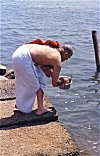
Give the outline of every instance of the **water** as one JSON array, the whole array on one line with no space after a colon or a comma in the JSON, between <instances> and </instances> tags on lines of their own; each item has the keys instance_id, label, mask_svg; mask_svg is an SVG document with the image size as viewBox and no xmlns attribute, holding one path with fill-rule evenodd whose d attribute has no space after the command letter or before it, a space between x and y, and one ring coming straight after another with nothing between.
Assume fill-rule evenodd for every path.
<instances>
[{"instance_id":1,"label":"water","mask_svg":"<svg viewBox=\"0 0 100 156\"><path fill-rule=\"evenodd\" d=\"M0 14L1 20L1 51L1 64L5 65L10 68L11 64L11 57L16 48L26 42L31 41L38 38L45 40L49 39L53 40L57 40L61 42L61 44L70 44L74 47L75 51L73 57L67 61L62 64L61 75L66 75L70 76L72 73L73 79L73 83L69 90L61 90L57 88L52 88L51 81L48 77L47 81L46 94L57 110L59 114L59 120L64 123L71 136L80 150L82 156L99 156L100 152L99 150L100 138L100 103L100 75L96 73L95 59L93 46L91 34L92 34L92 30L96 30L100 36L99 21L100 23L100 10L99 6L100 4L99 0L36 0L7 0L5 1L1 0L1 10Z\"/></svg>"}]
</instances>

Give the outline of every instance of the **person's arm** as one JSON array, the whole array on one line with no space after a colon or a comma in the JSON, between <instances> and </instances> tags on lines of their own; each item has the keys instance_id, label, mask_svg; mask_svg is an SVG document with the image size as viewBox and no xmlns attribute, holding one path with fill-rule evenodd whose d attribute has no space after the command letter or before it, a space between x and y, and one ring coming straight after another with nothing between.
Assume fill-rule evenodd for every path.
<instances>
[{"instance_id":1,"label":"person's arm","mask_svg":"<svg viewBox=\"0 0 100 156\"><path fill-rule=\"evenodd\" d=\"M47 77L51 77L52 73L52 69L51 69L47 66L46 65L42 65L41 68Z\"/></svg>"},{"instance_id":2,"label":"person's arm","mask_svg":"<svg viewBox=\"0 0 100 156\"><path fill-rule=\"evenodd\" d=\"M61 68L61 63L58 63L54 65L53 70L51 74L52 80L52 84L54 87L61 86L63 88L65 84L69 83L69 78L65 77L59 77Z\"/></svg>"},{"instance_id":3,"label":"person's arm","mask_svg":"<svg viewBox=\"0 0 100 156\"><path fill-rule=\"evenodd\" d=\"M52 78L52 85L55 87L59 86L64 83L64 81L61 77L60 79L59 76L61 68L61 64L59 63L55 63L53 67L53 71L51 76Z\"/></svg>"},{"instance_id":4,"label":"person's arm","mask_svg":"<svg viewBox=\"0 0 100 156\"><path fill-rule=\"evenodd\" d=\"M70 80L69 78L65 77L58 77L57 81L54 73L54 82L53 79L53 71L51 76L52 78L52 84L54 87L61 86L59 87L63 89L65 86L65 84L69 84Z\"/></svg>"}]
</instances>

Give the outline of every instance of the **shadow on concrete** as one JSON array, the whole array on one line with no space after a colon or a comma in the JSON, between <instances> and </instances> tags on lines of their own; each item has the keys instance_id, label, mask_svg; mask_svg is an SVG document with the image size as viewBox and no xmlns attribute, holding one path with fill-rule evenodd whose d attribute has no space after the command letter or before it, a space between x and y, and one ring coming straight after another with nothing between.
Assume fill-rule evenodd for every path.
<instances>
[{"instance_id":1,"label":"shadow on concrete","mask_svg":"<svg viewBox=\"0 0 100 156\"><path fill-rule=\"evenodd\" d=\"M47 112L41 115L37 115L35 114L36 110L33 110L31 113L27 114L23 113L18 110L15 110L13 115L9 117L1 118L0 121L0 130L5 130L19 128L25 126L23 127L30 126L41 125L46 124L50 122L58 120L58 114L57 116L56 111L54 107L48 107L53 110L51 111L53 112Z\"/></svg>"}]
</instances>

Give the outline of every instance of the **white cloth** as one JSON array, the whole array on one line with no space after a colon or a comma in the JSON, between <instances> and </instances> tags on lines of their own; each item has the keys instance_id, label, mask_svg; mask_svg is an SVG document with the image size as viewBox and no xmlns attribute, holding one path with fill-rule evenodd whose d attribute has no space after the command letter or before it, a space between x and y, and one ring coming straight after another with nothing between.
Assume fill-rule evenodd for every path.
<instances>
[{"instance_id":1,"label":"white cloth","mask_svg":"<svg viewBox=\"0 0 100 156\"><path fill-rule=\"evenodd\" d=\"M36 93L39 89L40 87L43 91L44 89L46 84L45 83L45 77L46 77L44 73L39 66L35 66L33 61L32 63L32 60L31 55L26 45L23 45L17 49L13 54L12 57L12 61L14 69L15 74L16 86L16 105L21 112L28 113L32 111L32 107L33 107L36 96Z\"/></svg>"}]
</instances>

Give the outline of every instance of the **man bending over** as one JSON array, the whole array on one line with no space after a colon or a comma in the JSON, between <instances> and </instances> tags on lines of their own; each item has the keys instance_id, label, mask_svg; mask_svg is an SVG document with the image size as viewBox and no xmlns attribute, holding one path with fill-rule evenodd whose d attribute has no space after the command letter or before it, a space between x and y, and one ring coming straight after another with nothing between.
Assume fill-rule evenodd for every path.
<instances>
[{"instance_id":1,"label":"man bending over","mask_svg":"<svg viewBox=\"0 0 100 156\"><path fill-rule=\"evenodd\" d=\"M25 44L21 46L13 53L12 60L15 74L16 88L16 105L19 110L24 113L30 113L34 104L36 96L37 96L37 100L38 108L36 112L37 115L40 115L48 111L48 110L44 108L43 103L44 92L45 86L45 80L46 76L51 77L52 79L52 84L54 87L61 86L62 89L66 83L69 83L69 79L67 78L61 78L59 77L61 68L61 63L69 58L73 55L73 51L71 46L67 45L63 46L59 46L58 48L54 48L46 45L32 44Z\"/></svg>"}]
</instances>

